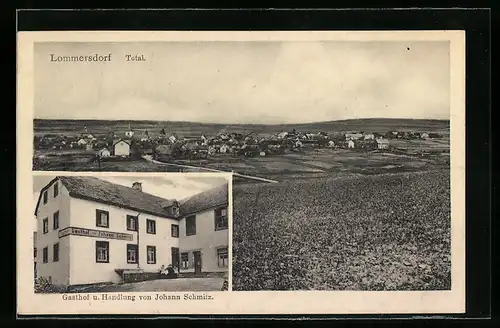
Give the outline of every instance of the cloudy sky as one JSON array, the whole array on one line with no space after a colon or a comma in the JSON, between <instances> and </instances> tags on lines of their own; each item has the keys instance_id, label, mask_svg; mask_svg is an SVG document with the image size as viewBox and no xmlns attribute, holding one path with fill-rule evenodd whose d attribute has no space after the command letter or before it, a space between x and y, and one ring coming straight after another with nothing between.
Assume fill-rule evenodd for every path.
<instances>
[{"instance_id":1,"label":"cloudy sky","mask_svg":"<svg viewBox=\"0 0 500 328\"><path fill-rule=\"evenodd\" d=\"M188 121L219 123L300 123L369 117L449 119L450 77L449 42L271 42L188 42L122 43L39 43L35 45L35 117L61 119L118 119ZM92 55L96 53L103 55L112 54L112 61L108 63L50 63L50 56ZM125 62L125 54L140 54L146 57L146 62Z\"/></svg>"}]
</instances>

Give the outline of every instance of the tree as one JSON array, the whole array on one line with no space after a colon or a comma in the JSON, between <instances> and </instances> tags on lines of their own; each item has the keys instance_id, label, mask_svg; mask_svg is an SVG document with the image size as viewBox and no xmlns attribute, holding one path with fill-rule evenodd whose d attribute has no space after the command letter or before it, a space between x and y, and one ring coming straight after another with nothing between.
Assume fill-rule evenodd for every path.
<instances>
[{"instance_id":1,"label":"tree","mask_svg":"<svg viewBox=\"0 0 500 328\"><path fill-rule=\"evenodd\" d=\"M163 127L160 133L163 135L166 135L166 132L164 128Z\"/></svg>"}]
</instances>

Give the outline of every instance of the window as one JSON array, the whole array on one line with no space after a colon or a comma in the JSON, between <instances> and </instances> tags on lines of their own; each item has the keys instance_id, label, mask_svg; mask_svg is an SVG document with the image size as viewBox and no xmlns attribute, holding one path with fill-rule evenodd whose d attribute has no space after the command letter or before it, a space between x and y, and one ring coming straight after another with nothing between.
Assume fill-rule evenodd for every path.
<instances>
[{"instance_id":1,"label":"window","mask_svg":"<svg viewBox=\"0 0 500 328\"><path fill-rule=\"evenodd\" d=\"M196 217L197 216L194 215L186 217L186 236L188 236L195 235L196 233Z\"/></svg>"},{"instance_id":2,"label":"window","mask_svg":"<svg viewBox=\"0 0 500 328\"><path fill-rule=\"evenodd\" d=\"M109 263L109 242L103 241L96 241L96 263Z\"/></svg>"},{"instance_id":3,"label":"window","mask_svg":"<svg viewBox=\"0 0 500 328\"><path fill-rule=\"evenodd\" d=\"M97 209L96 212L96 225L97 227L101 227L108 228L109 226L109 212Z\"/></svg>"},{"instance_id":4,"label":"window","mask_svg":"<svg viewBox=\"0 0 500 328\"><path fill-rule=\"evenodd\" d=\"M228 249L226 248L219 248L221 249L217 249L217 253L218 267L228 267Z\"/></svg>"},{"instance_id":5,"label":"window","mask_svg":"<svg viewBox=\"0 0 500 328\"><path fill-rule=\"evenodd\" d=\"M176 224L172 224L171 227L171 236L175 238L178 238L179 236L179 226Z\"/></svg>"},{"instance_id":6,"label":"window","mask_svg":"<svg viewBox=\"0 0 500 328\"><path fill-rule=\"evenodd\" d=\"M54 198L58 196L59 189L58 188L58 184L56 181L54 184Z\"/></svg>"},{"instance_id":7,"label":"window","mask_svg":"<svg viewBox=\"0 0 500 328\"><path fill-rule=\"evenodd\" d=\"M53 262L58 262L59 260L59 243L57 243L53 245Z\"/></svg>"},{"instance_id":8,"label":"window","mask_svg":"<svg viewBox=\"0 0 500 328\"><path fill-rule=\"evenodd\" d=\"M156 264L156 247L154 246L147 246L147 263L150 264Z\"/></svg>"},{"instance_id":9,"label":"window","mask_svg":"<svg viewBox=\"0 0 500 328\"><path fill-rule=\"evenodd\" d=\"M48 247L44 247L43 250L43 263L48 263Z\"/></svg>"},{"instance_id":10,"label":"window","mask_svg":"<svg viewBox=\"0 0 500 328\"><path fill-rule=\"evenodd\" d=\"M223 230L228 229L228 225L227 208L220 208L215 210L215 230Z\"/></svg>"},{"instance_id":11,"label":"window","mask_svg":"<svg viewBox=\"0 0 500 328\"><path fill-rule=\"evenodd\" d=\"M53 214L53 229L55 230L59 228L59 211L58 211Z\"/></svg>"},{"instance_id":12,"label":"window","mask_svg":"<svg viewBox=\"0 0 500 328\"><path fill-rule=\"evenodd\" d=\"M189 260L188 253L181 253L181 268L187 269L189 266Z\"/></svg>"},{"instance_id":13,"label":"window","mask_svg":"<svg viewBox=\"0 0 500 328\"><path fill-rule=\"evenodd\" d=\"M36 260L37 256L37 249L35 246L34 251L34 257Z\"/></svg>"},{"instance_id":14,"label":"window","mask_svg":"<svg viewBox=\"0 0 500 328\"><path fill-rule=\"evenodd\" d=\"M127 244L127 263L137 263L138 261L137 257L138 249L137 245L131 244Z\"/></svg>"},{"instance_id":15,"label":"window","mask_svg":"<svg viewBox=\"0 0 500 328\"><path fill-rule=\"evenodd\" d=\"M153 220L147 219L146 224L147 222L147 233L150 234L156 234L156 222Z\"/></svg>"},{"instance_id":16,"label":"window","mask_svg":"<svg viewBox=\"0 0 500 328\"><path fill-rule=\"evenodd\" d=\"M138 220L137 222L137 217L131 215L127 215L127 230L132 231L137 231L137 226Z\"/></svg>"},{"instance_id":17,"label":"window","mask_svg":"<svg viewBox=\"0 0 500 328\"><path fill-rule=\"evenodd\" d=\"M43 219L43 234L49 233L48 232L48 218L44 218L46 219Z\"/></svg>"},{"instance_id":18,"label":"window","mask_svg":"<svg viewBox=\"0 0 500 328\"><path fill-rule=\"evenodd\" d=\"M48 198L48 194L47 189L45 192L44 190L43 197L43 204L47 204Z\"/></svg>"}]
</instances>

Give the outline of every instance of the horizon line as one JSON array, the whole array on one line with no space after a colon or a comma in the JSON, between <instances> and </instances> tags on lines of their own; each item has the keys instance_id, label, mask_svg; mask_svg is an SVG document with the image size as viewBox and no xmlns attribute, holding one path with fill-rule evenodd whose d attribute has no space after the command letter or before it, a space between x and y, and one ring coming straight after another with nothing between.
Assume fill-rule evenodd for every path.
<instances>
[{"instance_id":1,"label":"horizon line","mask_svg":"<svg viewBox=\"0 0 500 328\"><path fill-rule=\"evenodd\" d=\"M450 118L415 118L393 117L371 117L357 118L343 119L324 121L303 122L285 123L236 123L238 122L230 123L223 123L194 121L172 120L148 119L99 119L63 118L38 118L34 117L33 120L72 121L99 121L122 122L158 122L181 123L193 123L211 125L288 125L311 124L315 124L335 122L340 122L360 120L413 120L442 121L450 121Z\"/></svg>"}]
</instances>

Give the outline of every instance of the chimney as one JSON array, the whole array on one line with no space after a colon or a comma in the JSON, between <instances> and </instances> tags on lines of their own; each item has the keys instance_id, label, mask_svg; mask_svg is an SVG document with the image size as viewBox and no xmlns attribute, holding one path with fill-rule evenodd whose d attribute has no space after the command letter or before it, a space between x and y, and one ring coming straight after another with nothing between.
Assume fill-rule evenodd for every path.
<instances>
[{"instance_id":1,"label":"chimney","mask_svg":"<svg viewBox=\"0 0 500 328\"><path fill-rule=\"evenodd\" d=\"M142 183L138 182L134 182L132 185L132 189L133 188L137 190L142 191Z\"/></svg>"}]
</instances>

